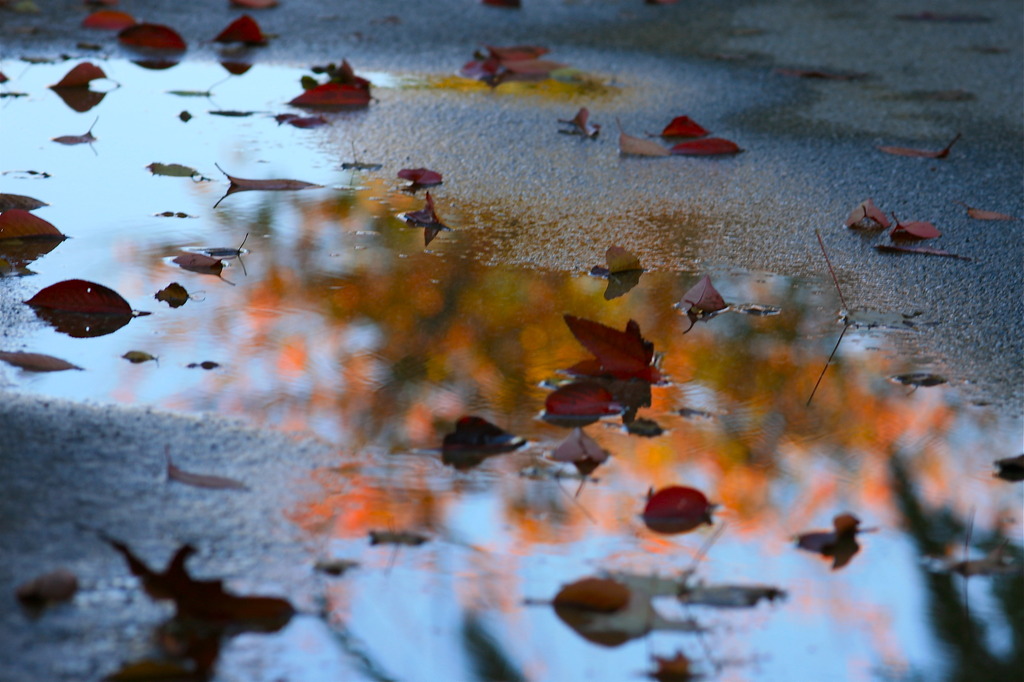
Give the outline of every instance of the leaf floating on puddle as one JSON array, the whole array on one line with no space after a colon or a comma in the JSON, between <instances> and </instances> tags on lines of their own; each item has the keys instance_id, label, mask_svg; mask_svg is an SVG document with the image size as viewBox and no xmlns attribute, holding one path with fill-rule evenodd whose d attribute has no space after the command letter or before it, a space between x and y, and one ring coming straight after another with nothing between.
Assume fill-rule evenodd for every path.
<instances>
[{"instance_id":1,"label":"leaf floating on puddle","mask_svg":"<svg viewBox=\"0 0 1024 682\"><path fill-rule=\"evenodd\" d=\"M997 470L995 476L1004 480L1014 482L1024 481L1024 453L1015 457L1006 458L994 461L994 464Z\"/></svg>"},{"instance_id":2,"label":"leaf floating on puddle","mask_svg":"<svg viewBox=\"0 0 1024 682\"><path fill-rule=\"evenodd\" d=\"M120 357L127 360L133 364L140 364L149 361L154 361L158 358L148 353L143 351L132 350L127 352Z\"/></svg>"},{"instance_id":3,"label":"leaf floating on puddle","mask_svg":"<svg viewBox=\"0 0 1024 682\"><path fill-rule=\"evenodd\" d=\"M329 125L328 120L321 116L299 116L295 114L281 114L274 117L279 125L285 123L294 127L302 129L306 129Z\"/></svg>"},{"instance_id":4,"label":"leaf floating on puddle","mask_svg":"<svg viewBox=\"0 0 1024 682\"><path fill-rule=\"evenodd\" d=\"M49 86L51 89L74 88L87 88L92 80L103 79L107 77L104 71L99 67L89 62L82 62L73 68L56 84Z\"/></svg>"},{"instance_id":5,"label":"leaf floating on puddle","mask_svg":"<svg viewBox=\"0 0 1024 682\"><path fill-rule=\"evenodd\" d=\"M191 369L200 368L206 370L211 370L216 368L220 366L219 363L212 361L204 361L199 363L189 363L186 367Z\"/></svg>"},{"instance_id":6,"label":"leaf floating on puddle","mask_svg":"<svg viewBox=\"0 0 1024 682\"><path fill-rule=\"evenodd\" d=\"M25 240L43 240L62 241L67 238L53 225L47 221L32 214L27 210L16 208L10 208L0 213L0 240L12 239ZM31 199L27 197L21 197L17 195L0 195L0 199L4 196L17 197L21 199Z\"/></svg>"},{"instance_id":7,"label":"leaf floating on puddle","mask_svg":"<svg viewBox=\"0 0 1024 682\"><path fill-rule=\"evenodd\" d=\"M224 267L224 263L221 259L197 253L187 252L183 252L171 261L179 266L183 269L200 274L208 274L220 277Z\"/></svg>"},{"instance_id":8,"label":"leaf floating on puddle","mask_svg":"<svg viewBox=\"0 0 1024 682\"><path fill-rule=\"evenodd\" d=\"M920 372L918 373L911 373L891 376L890 380L896 383L916 387L931 387L947 383L947 379L940 375Z\"/></svg>"},{"instance_id":9,"label":"leaf floating on puddle","mask_svg":"<svg viewBox=\"0 0 1024 682\"><path fill-rule=\"evenodd\" d=\"M656 669L647 673L647 677L651 678L660 682L690 682L701 677L694 672L691 661L680 651L672 658L661 657L654 654L653 659ZM655 4L660 0L647 0L648 4Z\"/></svg>"},{"instance_id":10,"label":"leaf floating on puddle","mask_svg":"<svg viewBox=\"0 0 1024 682\"><path fill-rule=\"evenodd\" d=\"M947 158L953 145L962 137L961 133L957 133L945 147L936 151L896 146L882 146L878 147L879 150L889 154L920 158L942 159Z\"/></svg>"},{"instance_id":11,"label":"leaf floating on puddle","mask_svg":"<svg viewBox=\"0 0 1024 682\"><path fill-rule=\"evenodd\" d=\"M169 480L200 488L224 490L249 490L246 485L234 479L213 475L197 474L182 470L176 466L168 454L166 458L166 471Z\"/></svg>"},{"instance_id":12,"label":"leaf floating on puddle","mask_svg":"<svg viewBox=\"0 0 1024 682\"><path fill-rule=\"evenodd\" d=\"M30 211L50 205L32 197L23 195L4 193L0 193L0 213L16 209L26 211ZM2 229L0 229L0 238L2 238Z\"/></svg>"},{"instance_id":13,"label":"leaf floating on puddle","mask_svg":"<svg viewBox=\"0 0 1024 682\"><path fill-rule=\"evenodd\" d=\"M228 178L230 185L225 195L215 204L214 209L225 198L233 193L245 191L290 191L319 188L323 185L292 179L248 179L230 175L221 169L218 164L217 168Z\"/></svg>"},{"instance_id":14,"label":"leaf floating on puddle","mask_svg":"<svg viewBox=\"0 0 1024 682\"><path fill-rule=\"evenodd\" d=\"M175 30L165 25L146 23L138 23L124 29L118 33L118 39L121 43L132 47L170 51L183 51L187 49L186 43Z\"/></svg>"},{"instance_id":15,"label":"leaf floating on puddle","mask_svg":"<svg viewBox=\"0 0 1024 682\"><path fill-rule=\"evenodd\" d=\"M837 570L848 564L860 549L856 536L858 532L867 532L867 530L859 530L860 520L848 512L834 517L833 521L834 531L815 531L802 534L797 537L797 548L816 553L833 560L832 571Z\"/></svg>"},{"instance_id":16,"label":"leaf floating on puddle","mask_svg":"<svg viewBox=\"0 0 1024 682\"><path fill-rule=\"evenodd\" d=\"M158 163L154 162L145 167L154 175L174 177L191 177L197 175L198 171L193 168L179 164L174 163L170 164Z\"/></svg>"},{"instance_id":17,"label":"leaf floating on puddle","mask_svg":"<svg viewBox=\"0 0 1024 682\"><path fill-rule=\"evenodd\" d=\"M522 438L509 433L497 426L482 418L474 416L464 416L456 422L455 431L445 435L442 445L442 462L458 469L470 468L479 464L488 457L513 451L525 445L526 441Z\"/></svg>"},{"instance_id":18,"label":"leaf floating on puddle","mask_svg":"<svg viewBox=\"0 0 1024 682\"><path fill-rule=\"evenodd\" d=\"M707 498L701 491L686 486L670 486L654 492L650 492L642 517L645 524L649 529L658 533L673 534L690 532L702 525L713 525L711 514L717 505L710 504Z\"/></svg>"},{"instance_id":19,"label":"leaf floating on puddle","mask_svg":"<svg viewBox=\"0 0 1024 682\"><path fill-rule=\"evenodd\" d=\"M728 307L721 295L713 285L708 274L704 276L684 294L681 302L674 306L683 310L689 320L690 325L684 332L688 332L697 321L708 320Z\"/></svg>"},{"instance_id":20,"label":"leaf floating on puddle","mask_svg":"<svg viewBox=\"0 0 1024 682\"><path fill-rule=\"evenodd\" d=\"M591 381L580 381L568 384L557 389L547 397L542 418L551 423L562 426L578 427L597 421L604 417L622 414L624 407L615 400L612 393L602 384Z\"/></svg>"},{"instance_id":21,"label":"leaf floating on puddle","mask_svg":"<svg viewBox=\"0 0 1024 682\"><path fill-rule=\"evenodd\" d=\"M369 533L370 545L388 544L414 546L418 546L428 542L430 538L421 534L409 531L398 531L372 530Z\"/></svg>"},{"instance_id":22,"label":"leaf floating on puddle","mask_svg":"<svg viewBox=\"0 0 1024 682\"><path fill-rule=\"evenodd\" d=\"M82 370L82 368L56 357L40 353L22 352L10 352L0 351L0 360L23 370L33 372L50 372L70 370Z\"/></svg>"},{"instance_id":23,"label":"leaf floating on puddle","mask_svg":"<svg viewBox=\"0 0 1024 682\"><path fill-rule=\"evenodd\" d=\"M73 145L91 143L98 140L90 133L98 120L97 118L87 132L81 135L69 135L61 136L51 139L55 142L66 145Z\"/></svg>"},{"instance_id":24,"label":"leaf floating on puddle","mask_svg":"<svg viewBox=\"0 0 1024 682\"><path fill-rule=\"evenodd\" d=\"M317 86L290 100L288 104L299 107L334 109L359 108L368 106L372 98L369 89L357 85L328 82Z\"/></svg>"},{"instance_id":25,"label":"leaf floating on puddle","mask_svg":"<svg viewBox=\"0 0 1024 682\"><path fill-rule=\"evenodd\" d=\"M183 306L189 299L189 295L185 287L176 282L174 282L156 293L154 297L159 301L166 302L172 308L177 308Z\"/></svg>"},{"instance_id":26,"label":"leaf floating on puddle","mask_svg":"<svg viewBox=\"0 0 1024 682\"><path fill-rule=\"evenodd\" d=\"M629 380L634 378L649 383L658 383L662 378L660 372L652 363L654 359L654 345L642 337L638 324L633 320L628 321L625 330L620 331L599 323L570 315L564 315L564 320L575 338L594 355L594 359L580 362L568 369L570 373L586 376L602 376L609 375L617 379Z\"/></svg>"},{"instance_id":27,"label":"leaf floating on puddle","mask_svg":"<svg viewBox=\"0 0 1024 682\"><path fill-rule=\"evenodd\" d=\"M408 224L425 228L424 236L425 246L429 245L435 236L441 231L450 231L450 228L441 222L435 211L433 198L429 190L425 196L425 204L424 208L417 211L400 214L399 218Z\"/></svg>"},{"instance_id":28,"label":"leaf floating on puddle","mask_svg":"<svg viewBox=\"0 0 1024 682\"><path fill-rule=\"evenodd\" d=\"M644 272L637 257L626 249L618 246L612 246L606 252L606 259L607 267L595 266L590 271L591 276L606 278L609 282L603 297L607 300L611 300L627 293L638 284L640 278Z\"/></svg>"},{"instance_id":29,"label":"leaf floating on puddle","mask_svg":"<svg viewBox=\"0 0 1024 682\"><path fill-rule=\"evenodd\" d=\"M39 308L46 308L70 312L100 315L121 315L131 317L133 312L128 302L112 289L99 284L77 279L60 282L45 288L24 303Z\"/></svg>"},{"instance_id":30,"label":"leaf floating on puddle","mask_svg":"<svg viewBox=\"0 0 1024 682\"><path fill-rule=\"evenodd\" d=\"M603 449L589 436L581 428L576 427L565 440L556 447L551 456L554 461L572 463L581 474L588 475L608 459L609 453Z\"/></svg>"}]
</instances>

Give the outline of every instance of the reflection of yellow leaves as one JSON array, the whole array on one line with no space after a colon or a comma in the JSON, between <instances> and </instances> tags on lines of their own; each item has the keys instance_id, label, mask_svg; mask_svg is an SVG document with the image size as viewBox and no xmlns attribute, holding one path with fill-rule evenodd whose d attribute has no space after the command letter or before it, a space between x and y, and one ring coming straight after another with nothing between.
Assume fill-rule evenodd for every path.
<instances>
[{"instance_id":1,"label":"reflection of yellow leaves","mask_svg":"<svg viewBox=\"0 0 1024 682\"><path fill-rule=\"evenodd\" d=\"M507 81L500 84L494 89L497 93L512 95L531 95L554 98L561 98L584 95L594 97L612 94L614 90L599 80L576 71L564 69L552 73L554 77L541 80ZM484 82L452 75L438 78L427 78L421 87L462 92L472 92L489 91L493 88Z\"/></svg>"}]
</instances>

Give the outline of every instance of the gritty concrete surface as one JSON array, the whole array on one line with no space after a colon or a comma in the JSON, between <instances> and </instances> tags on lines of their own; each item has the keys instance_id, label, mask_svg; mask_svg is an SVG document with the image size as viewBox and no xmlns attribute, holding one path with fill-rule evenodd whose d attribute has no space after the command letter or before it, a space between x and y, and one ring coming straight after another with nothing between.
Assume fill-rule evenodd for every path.
<instances>
[{"instance_id":1,"label":"gritty concrete surface","mask_svg":"<svg viewBox=\"0 0 1024 682\"><path fill-rule=\"evenodd\" d=\"M490 8L465 0L428 3L284 0L280 8L253 14L275 38L253 58L301 66L348 57L357 68L423 75L451 74L480 44L541 44L552 48L551 57L603 78L613 91L564 100L513 98L483 91L459 97L433 91L378 90L374 114L359 127L359 144L378 153L374 161L399 163L410 155L409 136L415 133L417 158L428 167L444 167L450 210L464 228L489 230L491 246L481 257L539 268L578 269L600 251L592 226L612 227L655 269L734 266L799 276L826 277L813 230L823 231L851 307L878 311L921 312L937 325L905 339L907 356L941 368L973 398L1020 417L1024 398L1022 223L970 221L956 202L1024 216L1024 23L1019 0L831 3L790 0L770 3L706 0L651 7L637 0L526 1L519 12ZM225 577L260 575L262 591L283 594L300 591L284 567L307 556L279 515L290 480L330 455L328 447L209 418L60 403L7 392L0 394L0 567L0 625L8 652L44 643L42 657L17 670L0 670L1 679L91 679L99 661L139 642L120 628L136 617L102 602L104 576L124 574L117 556L78 524L120 533L157 566L177 542L194 541L203 551L195 563ZM0 7L0 57L95 54L74 46L81 41L100 43L100 54L124 55L111 36L78 28L86 9L74 0L37 0L41 14L21 14ZM25 626L11 594L12 585L58 565L68 565L101 596L86 606L107 633L82 654L69 613L58 611L43 634ZM615 147L614 118L635 133L657 130L670 117L684 112L742 145L746 153L719 161L619 159ZM938 247L973 258L882 257L868 241L840 227L847 213L867 196L902 218L934 221L945 232ZM240 12L224 3L126 0L118 7L147 20L174 26L192 44L184 59L217 59L218 51L208 40ZM165 448L185 467L253 481L253 492L210 496L168 483L161 472ZM587 105L605 126L604 136L569 155L536 134ZM882 155L877 144L939 149L958 131L965 136L946 161ZM859 81L810 80L779 76L777 67L869 74ZM985 15L990 21L926 22L897 20L893 15L925 11ZM0 324L20 304L0 288ZM57 672L39 667L73 649L77 652ZM328 139L343 158L349 142ZM250 572L267 550L276 557Z\"/></svg>"}]
</instances>

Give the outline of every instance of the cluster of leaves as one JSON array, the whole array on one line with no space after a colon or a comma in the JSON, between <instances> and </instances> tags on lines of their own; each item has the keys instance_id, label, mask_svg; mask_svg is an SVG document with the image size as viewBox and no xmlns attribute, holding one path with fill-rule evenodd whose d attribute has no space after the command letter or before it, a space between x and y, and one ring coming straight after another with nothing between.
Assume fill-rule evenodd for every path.
<instances>
[{"instance_id":1,"label":"cluster of leaves","mask_svg":"<svg viewBox=\"0 0 1024 682\"><path fill-rule=\"evenodd\" d=\"M304 76L300 81L305 92L289 102L292 106L326 109L335 109L358 108L368 106L371 100L371 82L357 75L346 59L339 65L332 63L321 66L315 66L311 69L316 76ZM317 76L327 76L322 82Z\"/></svg>"},{"instance_id":2,"label":"cluster of leaves","mask_svg":"<svg viewBox=\"0 0 1024 682\"><path fill-rule=\"evenodd\" d=\"M566 68L566 64L540 58L550 52L549 48L540 46L526 45L499 47L487 45L483 52L479 51L474 54L474 59L464 64L458 72L460 76L484 82L493 87L508 81L541 80L550 77L553 73Z\"/></svg>"}]
</instances>

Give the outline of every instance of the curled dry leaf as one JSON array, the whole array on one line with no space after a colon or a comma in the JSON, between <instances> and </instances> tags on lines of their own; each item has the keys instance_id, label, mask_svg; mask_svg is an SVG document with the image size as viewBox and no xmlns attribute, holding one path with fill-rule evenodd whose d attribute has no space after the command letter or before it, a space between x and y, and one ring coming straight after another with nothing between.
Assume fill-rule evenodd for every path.
<instances>
[{"instance_id":1,"label":"curled dry leaf","mask_svg":"<svg viewBox=\"0 0 1024 682\"><path fill-rule=\"evenodd\" d=\"M78 590L78 577L68 569L61 568L51 572L41 575L18 586L15 592L17 599L27 605L42 605L53 602L70 600Z\"/></svg>"},{"instance_id":2,"label":"curled dry leaf","mask_svg":"<svg viewBox=\"0 0 1024 682\"><path fill-rule=\"evenodd\" d=\"M34 372L50 372L70 370L81 370L82 368L56 357L40 353L22 352L10 352L0 351L0 360L23 370Z\"/></svg>"},{"instance_id":3,"label":"curled dry leaf","mask_svg":"<svg viewBox=\"0 0 1024 682\"><path fill-rule=\"evenodd\" d=\"M442 174L426 168L402 169L398 171L397 177L410 181L412 187L424 187L437 185L443 183L443 178Z\"/></svg>"},{"instance_id":4,"label":"curled dry leaf","mask_svg":"<svg viewBox=\"0 0 1024 682\"><path fill-rule=\"evenodd\" d=\"M87 88L93 79L94 80L107 78L105 72L99 67L89 62L83 62L71 69L60 81L53 85L49 86L51 89L74 88Z\"/></svg>"},{"instance_id":5,"label":"curled dry leaf","mask_svg":"<svg viewBox=\"0 0 1024 682\"><path fill-rule=\"evenodd\" d=\"M238 192L247 191L288 191L321 188L323 185L291 179L246 179L230 175L218 166L216 167L228 178L230 185L224 196L215 204L214 209L226 197Z\"/></svg>"},{"instance_id":6,"label":"curled dry leaf","mask_svg":"<svg viewBox=\"0 0 1024 682\"><path fill-rule=\"evenodd\" d=\"M1008 221L1017 220L1020 218L1006 214L993 211L980 209L972 207L962 202L955 202L965 207L968 216L973 219L991 221Z\"/></svg>"},{"instance_id":7,"label":"curled dry leaf","mask_svg":"<svg viewBox=\"0 0 1024 682\"><path fill-rule=\"evenodd\" d=\"M559 131L568 134L578 134L590 138L596 138L599 133L601 126L589 122L589 110L583 106L572 119L557 119L561 123L571 125L572 129Z\"/></svg>"},{"instance_id":8,"label":"curled dry leaf","mask_svg":"<svg viewBox=\"0 0 1024 682\"><path fill-rule=\"evenodd\" d=\"M136 19L130 14L123 11L104 9L93 12L84 18L81 25L85 28L105 30L121 31L137 23Z\"/></svg>"},{"instance_id":9,"label":"curled dry leaf","mask_svg":"<svg viewBox=\"0 0 1024 682\"><path fill-rule=\"evenodd\" d=\"M27 211L31 211L41 207L48 206L49 204L29 196L5 193L0 193L0 213L16 209ZM2 228L0 228L0 238L3 238L2 233Z\"/></svg>"},{"instance_id":10,"label":"curled dry leaf","mask_svg":"<svg viewBox=\"0 0 1024 682\"><path fill-rule=\"evenodd\" d=\"M214 42L225 43L243 43L250 46L259 46L267 44L267 39L256 21L247 15L242 15L230 24L214 38Z\"/></svg>"},{"instance_id":11,"label":"curled dry leaf","mask_svg":"<svg viewBox=\"0 0 1024 682\"><path fill-rule=\"evenodd\" d=\"M890 227L891 223L886 215L876 206L871 198L867 198L850 213L845 222L846 227L854 229L884 229Z\"/></svg>"},{"instance_id":12,"label":"curled dry leaf","mask_svg":"<svg viewBox=\"0 0 1024 682\"><path fill-rule=\"evenodd\" d=\"M701 491L686 486L669 486L656 492L650 491L642 516L644 523L650 530L665 534L688 533L702 525L712 525L711 513L717 505L712 505Z\"/></svg>"},{"instance_id":13,"label":"curled dry leaf","mask_svg":"<svg viewBox=\"0 0 1024 682\"><path fill-rule=\"evenodd\" d=\"M187 49L186 43L174 29L164 25L148 23L138 23L124 29L118 33L118 39L121 43L132 47L168 51L183 51Z\"/></svg>"},{"instance_id":14,"label":"curled dry leaf","mask_svg":"<svg viewBox=\"0 0 1024 682\"><path fill-rule=\"evenodd\" d=\"M209 489L226 490L249 490L246 485L234 479L213 475L197 474L182 470L174 464L170 455L166 455L166 471L169 480L176 481L190 486Z\"/></svg>"},{"instance_id":15,"label":"curled dry leaf","mask_svg":"<svg viewBox=\"0 0 1024 682\"><path fill-rule=\"evenodd\" d=\"M128 302L115 291L100 284L78 279L59 282L43 289L24 303L39 308L45 308L69 312L100 315L132 316L133 312Z\"/></svg>"},{"instance_id":16,"label":"curled dry leaf","mask_svg":"<svg viewBox=\"0 0 1024 682\"><path fill-rule=\"evenodd\" d=\"M27 240L25 239L61 241L67 238L57 228L47 221L32 214L25 210L17 208L11 208L0 213L0 240L12 239ZM8 195L17 197L18 195Z\"/></svg>"},{"instance_id":17,"label":"curled dry leaf","mask_svg":"<svg viewBox=\"0 0 1024 682\"><path fill-rule=\"evenodd\" d=\"M729 140L722 138L717 138L712 137L677 144L670 149L672 155L698 156L723 155L735 154L743 151L737 144Z\"/></svg>"},{"instance_id":18,"label":"curled dry leaf","mask_svg":"<svg viewBox=\"0 0 1024 682\"><path fill-rule=\"evenodd\" d=\"M963 136L958 132L945 147L937 151L903 147L897 146L878 146L879 150L889 154L920 158L943 159L948 156L953 145Z\"/></svg>"}]
</instances>

